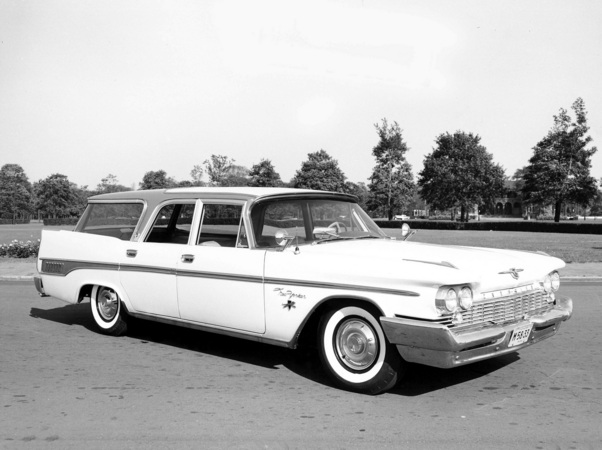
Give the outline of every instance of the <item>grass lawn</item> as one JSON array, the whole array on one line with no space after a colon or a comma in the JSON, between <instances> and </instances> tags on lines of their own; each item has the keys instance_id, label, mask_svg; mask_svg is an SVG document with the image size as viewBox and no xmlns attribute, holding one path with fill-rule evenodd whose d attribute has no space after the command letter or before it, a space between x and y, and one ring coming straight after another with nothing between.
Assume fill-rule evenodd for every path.
<instances>
[{"instance_id":1,"label":"grass lawn","mask_svg":"<svg viewBox=\"0 0 602 450\"><path fill-rule=\"evenodd\" d=\"M432 230L416 230L416 234L411 239L417 242L440 244L498 248L532 251L542 251L562 259L566 262L582 263L591 262L602 262L602 235L513 232L481 231ZM0 225L0 244L10 242L15 239L22 241L36 240L41 237L42 224L29 224L27 225ZM399 230L393 229L383 229L389 236L400 236ZM70 226L45 228L54 230L63 229L69 230L74 228Z\"/></svg>"},{"instance_id":2,"label":"grass lawn","mask_svg":"<svg viewBox=\"0 0 602 450\"><path fill-rule=\"evenodd\" d=\"M542 251L562 259L566 262L579 263L602 262L602 235L576 234L549 233L509 232L487 231L426 230L416 230L416 234L410 239L417 242L440 244L522 250L529 251ZM383 229L387 234L393 236L400 236L399 230Z\"/></svg>"},{"instance_id":3,"label":"grass lawn","mask_svg":"<svg viewBox=\"0 0 602 450\"><path fill-rule=\"evenodd\" d=\"M0 225L0 244L7 244L14 240L26 242L27 241L35 241L41 238L41 232L43 228L54 230L61 230L59 229L71 230L75 227L71 226L54 226L44 227L43 224L31 223L32 224L20 225Z\"/></svg>"}]
</instances>

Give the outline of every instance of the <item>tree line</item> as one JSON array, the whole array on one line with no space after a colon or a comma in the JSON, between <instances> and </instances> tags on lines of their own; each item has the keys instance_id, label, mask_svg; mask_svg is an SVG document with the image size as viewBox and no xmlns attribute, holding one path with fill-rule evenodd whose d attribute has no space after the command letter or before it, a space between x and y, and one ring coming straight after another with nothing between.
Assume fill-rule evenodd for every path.
<instances>
[{"instance_id":1,"label":"tree line","mask_svg":"<svg viewBox=\"0 0 602 450\"><path fill-rule=\"evenodd\" d=\"M407 211L411 203L418 197L428 204L431 210L460 212L460 220L466 221L471 208L489 205L503 195L507 178L503 168L495 162L477 134L461 131L443 133L436 137L433 151L425 157L423 167L415 182L411 166L405 158L409 148L403 137L403 132L397 122L390 123L386 118L374 125L379 140L372 150L375 163L367 183L348 181L337 161L323 149L309 154L290 181L284 182L269 159L262 159L249 169L235 164L235 160L224 155L212 155L201 164L193 166L189 179L177 181L163 170L145 172L138 189L204 186L290 187L343 192L355 195L363 207L374 216L392 218ZM583 100L579 97L572 105L574 118L563 108L555 115L551 129L534 147L528 165L516 171L513 177L526 204L554 206L556 222L560 219L561 205L568 203L577 204L585 207L602 198L595 179L590 175L592 155L598 150L591 145L592 138L588 135L587 114ZM121 184L115 175L109 174L93 189L77 186L62 174L53 174L32 184L19 164L5 164L0 170L0 218L9 219L39 214L43 217L69 217L81 214L89 196L134 189Z\"/></svg>"}]
</instances>

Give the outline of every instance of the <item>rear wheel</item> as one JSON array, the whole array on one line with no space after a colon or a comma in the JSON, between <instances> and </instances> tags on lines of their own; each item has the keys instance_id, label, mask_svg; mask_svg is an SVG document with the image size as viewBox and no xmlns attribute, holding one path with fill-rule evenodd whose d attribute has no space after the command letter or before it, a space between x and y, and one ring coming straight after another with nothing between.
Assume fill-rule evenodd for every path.
<instances>
[{"instance_id":1,"label":"rear wheel","mask_svg":"<svg viewBox=\"0 0 602 450\"><path fill-rule=\"evenodd\" d=\"M367 394L377 394L385 391L393 387L401 375L403 367L401 358L394 347L388 343L377 318L365 308L357 306L347 306L332 310L322 317L318 330L318 343L321 361L327 373L336 384L346 389Z\"/></svg>"},{"instance_id":2,"label":"rear wheel","mask_svg":"<svg viewBox=\"0 0 602 450\"><path fill-rule=\"evenodd\" d=\"M112 289L102 286L97 285L93 287L91 294L91 310L96 324L100 329L103 334L118 336L124 334L128 328L123 316L121 301L117 293Z\"/></svg>"}]
</instances>

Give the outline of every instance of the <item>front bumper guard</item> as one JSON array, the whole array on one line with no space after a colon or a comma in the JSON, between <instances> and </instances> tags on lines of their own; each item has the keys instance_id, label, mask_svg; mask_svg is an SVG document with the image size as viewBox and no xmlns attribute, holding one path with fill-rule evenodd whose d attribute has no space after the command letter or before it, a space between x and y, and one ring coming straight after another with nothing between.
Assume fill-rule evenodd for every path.
<instances>
[{"instance_id":1,"label":"front bumper guard","mask_svg":"<svg viewBox=\"0 0 602 450\"><path fill-rule=\"evenodd\" d=\"M554 335L562 322L567 320L572 316L573 303L570 298L557 296L554 308L544 313L529 316L520 321L502 325L496 324L485 324L481 328L464 331L455 331L444 325L414 319L382 317L380 319L384 332L391 343L397 346L398 351L406 361L418 363L441 368L449 368L467 364L514 352ZM508 347L514 329L529 322L533 324L531 334L526 342L512 347Z\"/></svg>"}]
</instances>

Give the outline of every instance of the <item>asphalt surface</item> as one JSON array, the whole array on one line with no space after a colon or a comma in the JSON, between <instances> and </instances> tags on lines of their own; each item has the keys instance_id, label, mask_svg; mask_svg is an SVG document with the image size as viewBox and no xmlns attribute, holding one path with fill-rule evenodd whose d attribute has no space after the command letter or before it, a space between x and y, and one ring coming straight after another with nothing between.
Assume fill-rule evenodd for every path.
<instances>
[{"instance_id":1,"label":"asphalt surface","mask_svg":"<svg viewBox=\"0 0 602 450\"><path fill-rule=\"evenodd\" d=\"M145 321L135 321L126 336L115 338L97 334L88 304L69 305L55 299L38 297L30 281L2 281L0 291L0 448L102 449L111 448L203 448L284 449L288 448L503 449L602 449L602 333L598 332L602 310L600 282L572 282L561 287L561 293L575 299L575 315L560 327L556 335L527 349L491 360L449 370L410 365L402 382L389 392L378 396L366 396L338 390L328 382L312 352L287 349Z\"/></svg>"}]
</instances>

